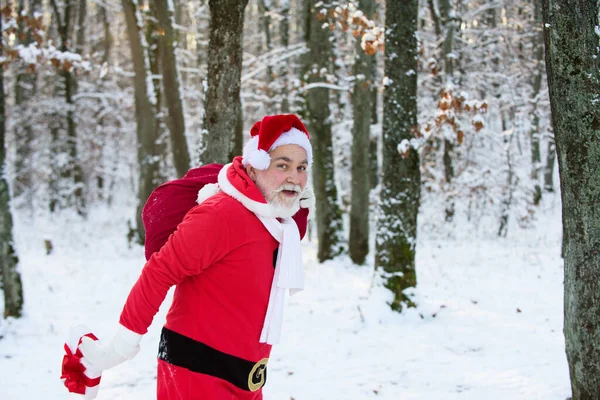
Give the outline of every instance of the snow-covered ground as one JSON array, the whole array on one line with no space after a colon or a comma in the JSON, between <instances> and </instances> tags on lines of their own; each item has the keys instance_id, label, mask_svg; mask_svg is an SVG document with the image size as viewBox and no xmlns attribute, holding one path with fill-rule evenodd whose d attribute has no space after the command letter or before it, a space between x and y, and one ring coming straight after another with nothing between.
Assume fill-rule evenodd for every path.
<instances>
[{"instance_id":1,"label":"snow-covered ground","mask_svg":"<svg viewBox=\"0 0 600 400\"><path fill-rule=\"evenodd\" d=\"M476 239L462 240L419 238L417 253L418 286L414 293L419 307L400 314L392 312L386 304L389 294L374 277L372 268L356 266L345 258L321 264L316 263L316 243L304 243L307 289L291 298L286 308L282 345L275 346L269 363L269 375L264 391L266 400L371 399L443 399L564 400L571 394L562 332L563 310L563 269L560 254L560 202L548 201L534 229L516 231L503 240ZM23 319L0 321L0 399L5 400L50 400L82 398L68 394L59 378L64 342L72 325L85 324L102 338L113 333L125 298L143 266L143 249L138 246L128 247L125 236L126 222L132 212L127 206L120 210L94 210L85 224L77 218L33 219L17 215L15 231L26 300ZM159 333L170 301L166 301L142 343L142 350L135 359L104 373L98 399L148 400L155 397L155 357ZM53 253L46 255L43 239L52 239Z\"/></svg>"}]
</instances>

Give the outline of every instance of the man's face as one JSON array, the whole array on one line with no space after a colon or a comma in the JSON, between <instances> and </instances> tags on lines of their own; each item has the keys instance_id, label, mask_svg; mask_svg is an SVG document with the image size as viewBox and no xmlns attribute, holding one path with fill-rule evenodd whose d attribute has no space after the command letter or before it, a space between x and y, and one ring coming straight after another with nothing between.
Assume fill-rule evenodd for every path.
<instances>
[{"instance_id":1,"label":"man's face","mask_svg":"<svg viewBox=\"0 0 600 400\"><path fill-rule=\"evenodd\" d=\"M249 175L255 182L257 186L269 204L284 208L293 208L298 206L300 195L306 186L308 177L307 172L308 163L306 151L300 146L293 144L279 146L269 153L271 160L269 167L265 170L258 170L252 167L247 168Z\"/></svg>"}]
</instances>

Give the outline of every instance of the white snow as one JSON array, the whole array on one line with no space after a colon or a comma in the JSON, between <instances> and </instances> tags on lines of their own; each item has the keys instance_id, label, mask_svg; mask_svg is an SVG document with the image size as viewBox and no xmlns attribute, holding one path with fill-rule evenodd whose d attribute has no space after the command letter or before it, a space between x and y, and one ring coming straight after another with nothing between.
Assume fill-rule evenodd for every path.
<instances>
[{"instance_id":1,"label":"white snow","mask_svg":"<svg viewBox=\"0 0 600 400\"><path fill-rule=\"evenodd\" d=\"M563 269L560 254L560 203L557 195L545 197L536 227L528 230L515 229L508 239L439 239L421 232L417 245L418 287L413 291L418 307L400 314L391 311L385 302L391 299L371 266L355 266L345 257L319 265L316 260L316 243L305 241L303 247L307 282L305 291L290 298L286 307L282 343L273 348L264 394L265 400L372 399L564 400L571 394L564 346L562 293ZM15 220L15 234L25 293L24 317L18 320L3 320L0 326L0 370L3 400L37 399L54 400L82 397L69 395L59 379L64 342L72 325L85 324L103 339L112 335L123 304L144 263L142 247L126 245L126 220L134 214L131 206L93 210L87 222L69 216L33 219L17 213ZM169 295L142 343L142 351L136 358L104 373L98 399L155 399L155 359L160 331L170 299ZM52 239L53 254L45 255L44 239ZM426 209L419 221L427 219Z\"/></svg>"}]
</instances>

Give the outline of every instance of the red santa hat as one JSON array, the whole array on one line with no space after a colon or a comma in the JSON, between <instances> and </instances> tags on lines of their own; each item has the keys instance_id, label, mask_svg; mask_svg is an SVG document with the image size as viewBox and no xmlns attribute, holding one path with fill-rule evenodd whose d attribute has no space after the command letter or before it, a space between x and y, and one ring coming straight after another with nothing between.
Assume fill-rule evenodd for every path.
<instances>
[{"instance_id":1,"label":"red santa hat","mask_svg":"<svg viewBox=\"0 0 600 400\"><path fill-rule=\"evenodd\" d=\"M250 132L251 138L245 146L243 150L243 158L242 162L245 168L250 165L259 170L264 170L268 168L270 164L270 160L269 152L280 146L290 144L295 144L303 148L306 152L309 165L312 163L312 148L310 142L310 136L305 126L297 116L293 114L281 114L279 115L265 116L262 120L255 123Z\"/></svg>"}]
</instances>

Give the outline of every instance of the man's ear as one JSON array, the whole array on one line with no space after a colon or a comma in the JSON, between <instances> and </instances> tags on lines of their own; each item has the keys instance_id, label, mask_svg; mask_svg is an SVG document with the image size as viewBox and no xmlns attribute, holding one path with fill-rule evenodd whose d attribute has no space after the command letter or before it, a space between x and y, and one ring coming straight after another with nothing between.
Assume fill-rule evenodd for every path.
<instances>
[{"instance_id":1,"label":"man's ear","mask_svg":"<svg viewBox=\"0 0 600 400\"><path fill-rule=\"evenodd\" d=\"M248 165L247 169L247 173L251 180L254 181L256 180L256 176L257 174L256 170L253 166L249 165Z\"/></svg>"}]
</instances>

